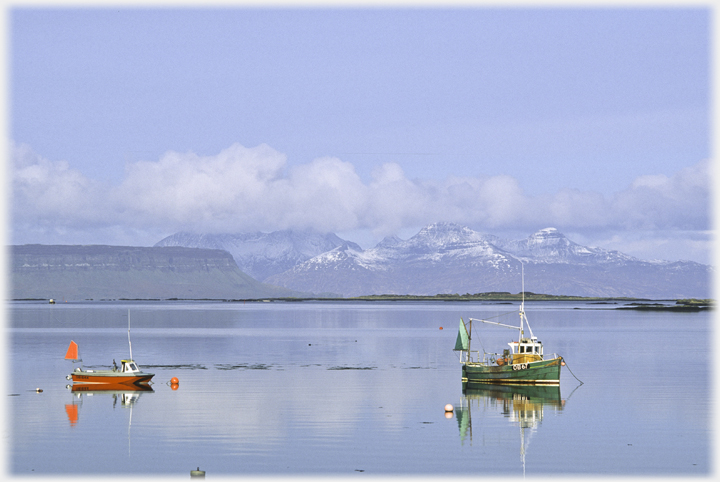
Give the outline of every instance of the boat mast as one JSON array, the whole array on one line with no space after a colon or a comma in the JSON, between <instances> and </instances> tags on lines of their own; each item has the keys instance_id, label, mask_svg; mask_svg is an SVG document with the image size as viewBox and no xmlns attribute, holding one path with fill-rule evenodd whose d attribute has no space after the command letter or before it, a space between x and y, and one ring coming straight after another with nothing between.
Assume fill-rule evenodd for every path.
<instances>
[{"instance_id":1,"label":"boat mast","mask_svg":"<svg viewBox=\"0 0 720 482\"><path fill-rule=\"evenodd\" d=\"M128 308L128 337L130 356L130 360L132 361L133 359L132 354L132 350L130 338L130 311Z\"/></svg>"},{"instance_id":2,"label":"boat mast","mask_svg":"<svg viewBox=\"0 0 720 482\"><path fill-rule=\"evenodd\" d=\"M521 261L521 285L522 291L521 296L520 317L520 338L518 342L519 343L521 342L524 330L523 331L524 315L524 296L525 292L524 285L524 265Z\"/></svg>"},{"instance_id":3,"label":"boat mast","mask_svg":"<svg viewBox=\"0 0 720 482\"><path fill-rule=\"evenodd\" d=\"M524 297L525 293L524 282L524 263L521 262L522 272L522 298L520 310L520 317L521 321L520 328L520 335L522 339L524 332L524 324L527 324L531 339L535 338L534 334L527 318L525 314L524 307Z\"/></svg>"}]
</instances>

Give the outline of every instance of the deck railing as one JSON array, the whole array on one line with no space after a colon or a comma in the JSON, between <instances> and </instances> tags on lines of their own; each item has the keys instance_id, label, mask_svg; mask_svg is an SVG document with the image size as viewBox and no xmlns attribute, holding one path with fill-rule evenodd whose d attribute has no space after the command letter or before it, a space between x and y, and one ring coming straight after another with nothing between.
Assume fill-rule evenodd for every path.
<instances>
[{"instance_id":1,"label":"deck railing","mask_svg":"<svg viewBox=\"0 0 720 482\"><path fill-rule=\"evenodd\" d=\"M475 363L483 363L489 365L494 365L497 359L503 357L503 354L497 353L483 352L481 360L480 351L468 351L468 358L464 361ZM560 357L556 352L551 354L544 354L542 357L543 360L550 360ZM477 354L477 357L473 359L472 354L473 353ZM508 356L512 357L513 353Z\"/></svg>"}]
</instances>

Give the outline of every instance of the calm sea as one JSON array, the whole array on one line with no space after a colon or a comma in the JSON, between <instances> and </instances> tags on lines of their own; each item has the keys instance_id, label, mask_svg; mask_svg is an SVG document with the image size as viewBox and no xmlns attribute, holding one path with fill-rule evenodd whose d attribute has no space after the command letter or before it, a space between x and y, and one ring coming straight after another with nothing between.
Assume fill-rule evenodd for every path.
<instances>
[{"instance_id":1,"label":"calm sea","mask_svg":"<svg viewBox=\"0 0 720 482\"><path fill-rule=\"evenodd\" d=\"M710 313L641 312L614 310L618 305L563 303L525 303L532 331L544 344L546 353L556 352L566 359L559 390L463 390L457 353L453 352L460 317L488 318L518 311L518 304L458 302L274 302L268 303L138 302L36 303L9 303L8 358L11 363L5 394L7 463L11 475L127 475L188 477L195 468L206 471L206 477L313 475L545 476L558 475L707 476L711 474L711 424ZM128 312L130 316L133 357L145 371L156 373L151 392L72 392L65 377L74 365L63 358L71 339L78 343L84 367L106 368L128 356ZM473 350L501 351L517 332L492 325L474 326ZM495 320L517 325L517 314ZM176 390L167 383L175 376L180 380ZM453 404L454 412L446 414L445 405Z\"/></svg>"}]
</instances>

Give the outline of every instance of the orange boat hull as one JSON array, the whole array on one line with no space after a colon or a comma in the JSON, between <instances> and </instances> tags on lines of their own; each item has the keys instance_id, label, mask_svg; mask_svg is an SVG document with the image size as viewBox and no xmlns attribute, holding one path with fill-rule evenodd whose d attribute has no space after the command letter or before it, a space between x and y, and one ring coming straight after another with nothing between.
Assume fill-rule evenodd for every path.
<instances>
[{"instance_id":1,"label":"orange boat hull","mask_svg":"<svg viewBox=\"0 0 720 482\"><path fill-rule=\"evenodd\" d=\"M133 386L140 384L147 384L155 374L127 375L106 375L83 372L84 373L72 373L72 381L79 384L108 385Z\"/></svg>"}]
</instances>

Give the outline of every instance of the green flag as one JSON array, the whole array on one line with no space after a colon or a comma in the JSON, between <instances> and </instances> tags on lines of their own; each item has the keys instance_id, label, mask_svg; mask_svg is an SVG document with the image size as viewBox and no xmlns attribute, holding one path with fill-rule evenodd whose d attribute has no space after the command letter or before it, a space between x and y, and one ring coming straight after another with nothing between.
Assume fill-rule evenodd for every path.
<instances>
[{"instance_id":1,"label":"green flag","mask_svg":"<svg viewBox=\"0 0 720 482\"><path fill-rule=\"evenodd\" d=\"M469 346L469 336L464 322L461 317L460 321L459 330L454 350L468 350Z\"/></svg>"}]
</instances>

